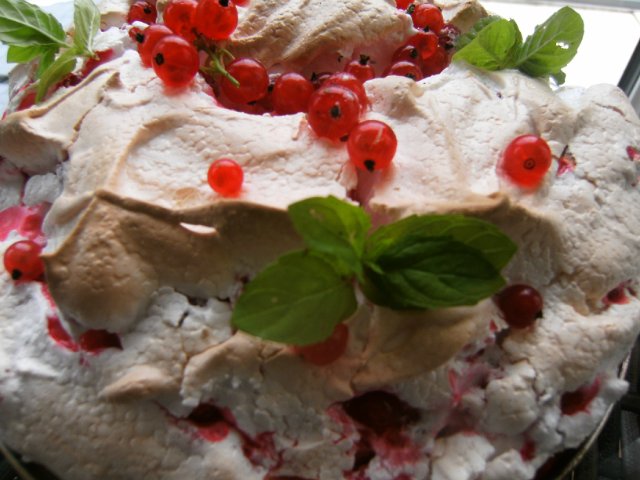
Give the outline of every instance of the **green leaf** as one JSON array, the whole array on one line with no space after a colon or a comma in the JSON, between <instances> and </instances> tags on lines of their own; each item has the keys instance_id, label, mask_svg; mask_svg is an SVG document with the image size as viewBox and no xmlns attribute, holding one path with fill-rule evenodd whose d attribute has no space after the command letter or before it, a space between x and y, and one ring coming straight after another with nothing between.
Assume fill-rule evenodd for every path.
<instances>
[{"instance_id":1,"label":"green leaf","mask_svg":"<svg viewBox=\"0 0 640 480\"><path fill-rule=\"evenodd\" d=\"M457 51L453 57L455 61L463 60L473 65L486 70L498 70L508 68L515 66L515 61L522 43L522 37L517 25L513 20L498 19L491 22L487 25L468 43L464 47Z\"/></svg>"},{"instance_id":2,"label":"green leaf","mask_svg":"<svg viewBox=\"0 0 640 480\"><path fill-rule=\"evenodd\" d=\"M340 276L333 267L322 259L305 252L294 252L281 257L258 274L246 287L235 306L232 317L232 324L242 330L264 339L295 345L305 345L319 342L329 337L338 323L347 318L354 312L357 306L352 284Z\"/></svg>"},{"instance_id":3,"label":"green leaf","mask_svg":"<svg viewBox=\"0 0 640 480\"><path fill-rule=\"evenodd\" d=\"M563 7L541 25L537 26L533 34L525 42L518 57L517 66L523 72L531 76L538 77L551 75L556 76L575 56L584 34L584 24L580 15L569 7Z\"/></svg>"},{"instance_id":4,"label":"green leaf","mask_svg":"<svg viewBox=\"0 0 640 480\"><path fill-rule=\"evenodd\" d=\"M553 73L550 74L551 79L555 82L555 84L559 86L564 84L566 80L566 75L564 72L560 71L559 72Z\"/></svg>"},{"instance_id":5,"label":"green leaf","mask_svg":"<svg viewBox=\"0 0 640 480\"><path fill-rule=\"evenodd\" d=\"M498 291L505 283L499 272L479 251L449 237L418 236L412 235L401 239L381 252L365 272L366 280L363 286L364 293L375 303L394 309L432 309L474 304Z\"/></svg>"},{"instance_id":6,"label":"green leaf","mask_svg":"<svg viewBox=\"0 0 640 480\"><path fill-rule=\"evenodd\" d=\"M38 84L38 88L36 98L36 103L44 99L49 89L68 74L72 72L76 65L78 54L73 48L64 52L43 72Z\"/></svg>"},{"instance_id":7,"label":"green leaf","mask_svg":"<svg viewBox=\"0 0 640 480\"><path fill-rule=\"evenodd\" d=\"M424 237L448 237L477 251L497 270L501 270L510 260L515 253L517 248L513 241L494 225L488 222L472 217L461 215L414 215L378 229L367 241L365 256L368 262L376 262L378 257L390 248L399 243L405 242L407 237L413 236Z\"/></svg>"},{"instance_id":8,"label":"green leaf","mask_svg":"<svg viewBox=\"0 0 640 480\"><path fill-rule=\"evenodd\" d=\"M45 71L54 63L57 51L57 48L48 50L41 56L39 60L35 78L37 79L41 78Z\"/></svg>"},{"instance_id":9,"label":"green leaf","mask_svg":"<svg viewBox=\"0 0 640 480\"><path fill-rule=\"evenodd\" d=\"M501 19L501 17L495 15L493 16L489 16L482 18L475 23L471 30L466 33L459 36L456 41L455 46L456 50L459 50L463 48L473 40L479 33L483 29L490 24L496 21Z\"/></svg>"},{"instance_id":10,"label":"green leaf","mask_svg":"<svg viewBox=\"0 0 640 480\"><path fill-rule=\"evenodd\" d=\"M93 55L93 50L92 46L94 37L98 31L100 26L100 12L92 0L75 0L74 5L74 36L73 40L75 45L79 51L87 55Z\"/></svg>"},{"instance_id":11,"label":"green leaf","mask_svg":"<svg viewBox=\"0 0 640 480\"><path fill-rule=\"evenodd\" d=\"M51 51L55 50L55 46L53 50L49 47L39 46L19 46L13 45L8 47L7 56L7 62L12 63L27 63Z\"/></svg>"},{"instance_id":12,"label":"green leaf","mask_svg":"<svg viewBox=\"0 0 640 480\"><path fill-rule=\"evenodd\" d=\"M288 211L295 228L310 248L322 255L328 261L336 266L341 273L362 275L361 259L367 233L371 226L370 218L362 209L349 203L333 197L320 198L316 197L307 199L290 205Z\"/></svg>"},{"instance_id":13,"label":"green leaf","mask_svg":"<svg viewBox=\"0 0 640 480\"><path fill-rule=\"evenodd\" d=\"M0 0L0 41L11 46L66 46L64 29L54 16L45 12L38 7L23 0Z\"/></svg>"}]
</instances>

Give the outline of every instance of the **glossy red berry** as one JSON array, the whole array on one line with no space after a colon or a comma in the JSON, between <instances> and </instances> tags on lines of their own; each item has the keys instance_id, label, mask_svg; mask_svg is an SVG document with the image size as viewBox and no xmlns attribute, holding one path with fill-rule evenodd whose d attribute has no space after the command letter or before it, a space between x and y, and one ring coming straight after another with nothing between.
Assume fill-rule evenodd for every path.
<instances>
[{"instance_id":1,"label":"glossy red berry","mask_svg":"<svg viewBox=\"0 0 640 480\"><path fill-rule=\"evenodd\" d=\"M195 47L182 37L175 35L170 35L159 40L154 49L152 54L153 58L153 69L166 86L173 88L180 88L186 86L192 81L199 69L199 56Z\"/></svg>"},{"instance_id":2,"label":"glossy red berry","mask_svg":"<svg viewBox=\"0 0 640 480\"><path fill-rule=\"evenodd\" d=\"M542 316L543 304L543 299L540 293L534 288L528 285L516 284L508 287L501 291L496 297L496 303L501 312L506 323L510 326L516 328L526 328L534 324L537 319Z\"/></svg>"},{"instance_id":3,"label":"glossy red berry","mask_svg":"<svg viewBox=\"0 0 640 480\"><path fill-rule=\"evenodd\" d=\"M198 4L196 0L172 0L167 5L163 13L164 24L172 30L176 34L184 38L189 41L193 41L196 36L194 29L194 16Z\"/></svg>"},{"instance_id":4,"label":"glossy red berry","mask_svg":"<svg viewBox=\"0 0 640 480\"><path fill-rule=\"evenodd\" d=\"M339 72L333 74L327 78L323 84L323 87L334 85L341 86L350 90L356 94L359 100L362 109L366 109L369 103L365 89L362 82L353 75L346 72Z\"/></svg>"},{"instance_id":5,"label":"glossy red berry","mask_svg":"<svg viewBox=\"0 0 640 480\"><path fill-rule=\"evenodd\" d=\"M421 63L421 59L419 50L413 45L403 45L396 50L392 56L391 64L401 61L407 61L414 64L419 66Z\"/></svg>"},{"instance_id":6,"label":"glossy red berry","mask_svg":"<svg viewBox=\"0 0 640 480\"><path fill-rule=\"evenodd\" d=\"M358 122L361 107L360 102L357 96L353 91L338 85L333 85L329 86L324 86L314 92L310 99L307 118L311 127L318 136L330 139L336 141L348 135Z\"/></svg>"},{"instance_id":7,"label":"glossy red berry","mask_svg":"<svg viewBox=\"0 0 640 480\"><path fill-rule=\"evenodd\" d=\"M359 169L371 172L388 168L395 155L397 147L397 139L392 129L386 124L380 121L374 120L367 120L359 124L351 131L347 144L347 148L351 162Z\"/></svg>"},{"instance_id":8,"label":"glossy red berry","mask_svg":"<svg viewBox=\"0 0 640 480\"><path fill-rule=\"evenodd\" d=\"M195 15L195 25L197 30L205 37L212 40L224 40L229 38L236 28L238 23L238 13L235 3L231 0L200 0L197 7Z\"/></svg>"},{"instance_id":9,"label":"glossy red berry","mask_svg":"<svg viewBox=\"0 0 640 480\"><path fill-rule=\"evenodd\" d=\"M421 69L414 63L407 61L398 61L389 66L385 71L383 76L388 76L392 75L397 76L403 76L409 78L416 81L422 79L423 75Z\"/></svg>"},{"instance_id":10,"label":"glossy red berry","mask_svg":"<svg viewBox=\"0 0 640 480\"><path fill-rule=\"evenodd\" d=\"M507 147L504 152L501 165L502 172L515 184L521 187L529 189L537 188L540 185L551 165L552 155L549 147L545 140L535 135L523 135L514 139Z\"/></svg>"},{"instance_id":11,"label":"glossy red berry","mask_svg":"<svg viewBox=\"0 0 640 480\"><path fill-rule=\"evenodd\" d=\"M327 72L316 73L314 72L311 76L311 81L315 89L319 89L324 83L332 74L333 73Z\"/></svg>"},{"instance_id":12,"label":"glossy red berry","mask_svg":"<svg viewBox=\"0 0 640 480\"><path fill-rule=\"evenodd\" d=\"M413 0L396 0L396 5L398 9L406 10L413 2Z\"/></svg>"},{"instance_id":13,"label":"glossy red berry","mask_svg":"<svg viewBox=\"0 0 640 480\"><path fill-rule=\"evenodd\" d=\"M439 43L436 48L434 53L429 57L423 60L422 66L422 70L424 77L427 77L441 73L450 63L450 58L449 54L445 48L444 49Z\"/></svg>"},{"instance_id":14,"label":"glossy red berry","mask_svg":"<svg viewBox=\"0 0 640 480\"><path fill-rule=\"evenodd\" d=\"M365 55L361 55L359 59L350 61L345 67L344 71L353 75L363 84L367 81L375 78L375 71L373 67L370 63L370 58Z\"/></svg>"},{"instance_id":15,"label":"glossy red berry","mask_svg":"<svg viewBox=\"0 0 640 480\"><path fill-rule=\"evenodd\" d=\"M419 32L408 39L407 44L413 46L418 50L419 55L422 60L427 60L435 54L438 48L439 42L439 36L432 32Z\"/></svg>"},{"instance_id":16,"label":"glossy red berry","mask_svg":"<svg viewBox=\"0 0 640 480\"><path fill-rule=\"evenodd\" d=\"M156 6L149 2L140 0L132 4L128 12L127 18L127 22L130 24L136 21L139 21L144 23L151 24L155 22L157 17L157 13Z\"/></svg>"},{"instance_id":17,"label":"glossy red berry","mask_svg":"<svg viewBox=\"0 0 640 480\"><path fill-rule=\"evenodd\" d=\"M237 87L227 78L223 77L220 83L221 90L227 98L233 102L240 103L249 103L263 98L267 93L269 82L269 77L266 69L261 63L256 60L248 58L239 58L230 63L226 68L228 73L241 84Z\"/></svg>"},{"instance_id":18,"label":"glossy red berry","mask_svg":"<svg viewBox=\"0 0 640 480\"><path fill-rule=\"evenodd\" d=\"M114 51L111 49L106 49L106 50L95 52L96 57L90 57L86 62L81 72L81 77L84 78L92 72L96 68L106 62L112 59L114 55Z\"/></svg>"},{"instance_id":19,"label":"glossy red berry","mask_svg":"<svg viewBox=\"0 0 640 480\"><path fill-rule=\"evenodd\" d=\"M437 34L440 32L445 23L441 10L435 5L425 3L416 6L411 15L413 19L414 28L426 31L431 31Z\"/></svg>"},{"instance_id":20,"label":"glossy red berry","mask_svg":"<svg viewBox=\"0 0 640 480\"><path fill-rule=\"evenodd\" d=\"M329 338L321 342L311 345L295 347L293 350L308 362L320 366L327 365L334 362L343 354L346 349L349 337L349 329L345 324L341 323L337 325Z\"/></svg>"},{"instance_id":21,"label":"glossy red berry","mask_svg":"<svg viewBox=\"0 0 640 480\"><path fill-rule=\"evenodd\" d=\"M561 410L564 415L574 415L580 412L587 410L589 405L600 391L600 380L598 377L593 383L583 386L572 392L564 393L561 399Z\"/></svg>"},{"instance_id":22,"label":"glossy red berry","mask_svg":"<svg viewBox=\"0 0 640 480\"><path fill-rule=\"evenodd\" d=\"M226 158L220 158L212 163L208 171L207 179L210 186L217 193L224 197L230 197L237 196L241 190L244 176L242 167L233 160Z\"/></svg>"},{"instance_id":23,"label":"glossy red berry","mask_svg":"<svg viewBox=\"0 0 640 480\"><path fill-rule=\"evenodd\" d=\"M150 26L140 33L142 36L142 41L138 43L138 51L143 65L150 67L152 66L153 55L153 51L158 42L165 37L173 34L172 30L162 24L155 24Z\"/></svg>"},{"instance_id":24,"label":"glossy red berry","mask_svg":"<svg viewBox=\"0 0 640 480\"><path fill-rule=\"evenodd\" d=\"M40 257L41 251L41 246L30 240L22 240L10 245L5 252L3 257L5 270L11 275L13 280L33 281L41 278L44 272L44 264Z\"/></svg>"},{"instance_id":25,"label":"glossy red berry","mask_svg":"<svg viewBox=\"0 0 640 480\"><path fill-rule=\"evenodd\" d=\"M272 103L275 113L282 115L285 114L291 114L301 112L306 112L310 97L314 90L313 83L298 73L290 73L286 73L278 77L274 84L272 94Z\"/></svg>"}]
</instances>

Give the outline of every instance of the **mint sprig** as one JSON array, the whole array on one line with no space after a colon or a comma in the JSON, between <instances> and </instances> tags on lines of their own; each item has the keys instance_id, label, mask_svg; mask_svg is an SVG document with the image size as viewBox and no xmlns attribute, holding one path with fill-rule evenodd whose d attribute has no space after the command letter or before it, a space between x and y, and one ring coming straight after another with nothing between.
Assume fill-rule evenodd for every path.
<instances>
[{"instance_id":1,"label":"mint sprig","mask_svg":"<svg viewBox=\"0 0 640 480\"><path fill-rule=\"evenodd\" d=\"M262 271L255 279L250 282L234 307L233 322L236 327L267 340L299 345L311 344L328 337L339 322L353 314L357 306L353 287L349 281L339 275L331 264L309 252L294 252L282 257Z\"/></svg>"},{"instance_id":2,"label":"mint sprig","mask_svg":"<svg viewBox=\"0 0 640 480\"><path fill-rule=\"evenodd\" d=\"M295 228L300 234L310 249L327 258L329 262L333 263L337 270L346 275L355 275L362 279L362 260L367 234L372 225L369 216L360 208L332 197L327 198L310 198L293 204L289 207L288 211Z\"/></svg>"},{"instance_id":3,"label":"mint sprig","mask_svg":"<svg viewBox=\"0 0 640 480\"><path fill-rule=\"evenodd\" d=\"M233 311L232 322L236 327L258 337L287 344L304 345L320 342L328 337L336 325L353 314L356 308L355 285L359 283L363 292L372 303L395 309L431 309L474 304L498 291L505 283L500 272L516 251L516 245L495 226L482 220L461 215L434 215L412 216L370 232L372 220L363 209L333 197L314 197L293 204L288 208L292 223L307 245L307 249L287 254L268 266L247 284Z\"/></svg>"},{"instance_id":4,"label":"mint sprig","mask_svg":"<svg viewBox=\"0 0 640 480\"><path fill-rule=\"evenodd\" d=\"M542 24L536 27L534 33L523 42L521 34L515 22L497 17L490 17L480 20L469 33L460 37L456 45L457 51L453 57L455 61L465 61L477 67L490 71L515 68L532 77L551 77L559 85L564 83L565 76L562 70L576 55L584 34L584 24L580 15L570 7L563 7Z\"/></svg>"},{"instance_id":5,"label":"mint sprig","mask_svg":"<svg viewBox=\"0 0 640 480\"><path fill-rule=\"evenodd\" d=\"M75 32L71 44L62 26L54 16L45 12L37 6L22 0L0 0L0 41L8 45L7 61L13 63L25 63L38 60L38 67L36 71L37 89L36 101L41 101L46 95L50 88L75 69L80 58L94 56L93 39L99 28L100 14L92 0L74 0L74 18Z\"/></svg>"}]
</instances>

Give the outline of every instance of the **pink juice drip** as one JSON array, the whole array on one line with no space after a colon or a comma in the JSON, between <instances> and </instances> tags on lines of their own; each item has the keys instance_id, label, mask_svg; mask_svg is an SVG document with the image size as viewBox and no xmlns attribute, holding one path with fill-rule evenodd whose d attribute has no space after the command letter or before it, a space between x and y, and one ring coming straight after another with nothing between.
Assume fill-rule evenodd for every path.
<instances>
[{"instance_id":1,"label":"pink juice drip","mask_svg":"<svg viewBox=\"0 0 640 480\"><path fill-rule=\"evenodd\" d=\"M47 317L47 326L49 335L55 343L64 348L71 351L76 352L80 350L79 346L64 328L61 323L59 318L54 315Z\"/></svg>"},{"instance_id":2,"label":"pink juice drip","mask_svg":"<svg viewBox=\"0 0 640 480\"><path fill-rule=\"evenodd\" d=\"M42 246L46 245L46 239L41 229L44 216L49 208L50 204L41 204L34 206L17 206L11 207L0 212L0 240L6 240L10 233L15 231L22 237L26 238L35 242Z\"/></svg>"}]
</instances>

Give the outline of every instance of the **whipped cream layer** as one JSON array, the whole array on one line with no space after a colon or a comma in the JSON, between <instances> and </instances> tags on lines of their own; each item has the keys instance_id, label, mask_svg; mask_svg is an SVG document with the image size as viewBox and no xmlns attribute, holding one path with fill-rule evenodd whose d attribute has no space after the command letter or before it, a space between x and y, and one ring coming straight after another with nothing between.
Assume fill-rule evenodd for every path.
<instances>
[{"instance_id":1,"label":"whipped cream layer","mask_svg":"<svg viewBox=\"0 0 640 480\"><path fill-rule=\"evenodd\" d=\"M95 70L84 82L29 110L11 114L0 125L2 201L5 206L27 203L0 212L0 253L19 238L43 238L36 227L41 220L46 242L47 283L16 283L0 271L0 440L66 479L340 479L446 479L527 480L554 452L578 445L626 388L615 372L640 330L640 302L635 294L640 273L640 218L625 212L640 201L638 156L628 153L640 143L640 122L623 93L610 86L552 91L544 84L515 72L486 73L455 64L442 74L416 83L398 76L372 80L365 85L372 104L363 117L386 121L398 136L398 150L390 170L377 174L356 173L343 145L316 138L302 114L278 117L250 115L221 107L206 84L198 80L184 91L167 91L151 70L142 68L136 53L130 51ZM533 328L521 331L508 328L490 298L472 307L425 312L394 312L363 301L348 322L349 342L344 356L324 368L307 363L289 347L258 340L230 328L232 306L244 283L278 255L302 245L285 212L288 204L313 195L356 198L380 224L416 213L465 213L496 223L518 244L519 251L504 273L509 283L529 283L541 292L546 307ZM503 178L498 167L503 149L514 137L531 132L546 139L555 155L552 167L539 190L523 192ZM243 166L246 182L238 199L223 200L206 185L207 166L219 156L231 156ZM362 399L393 406L392 429L356 421L353 416L367 408ZM562 396L583 387L595 387L594 399L577 413L562 413ZM389 3L359 2L372 11Z\"/></svg>"}]
</instances>

